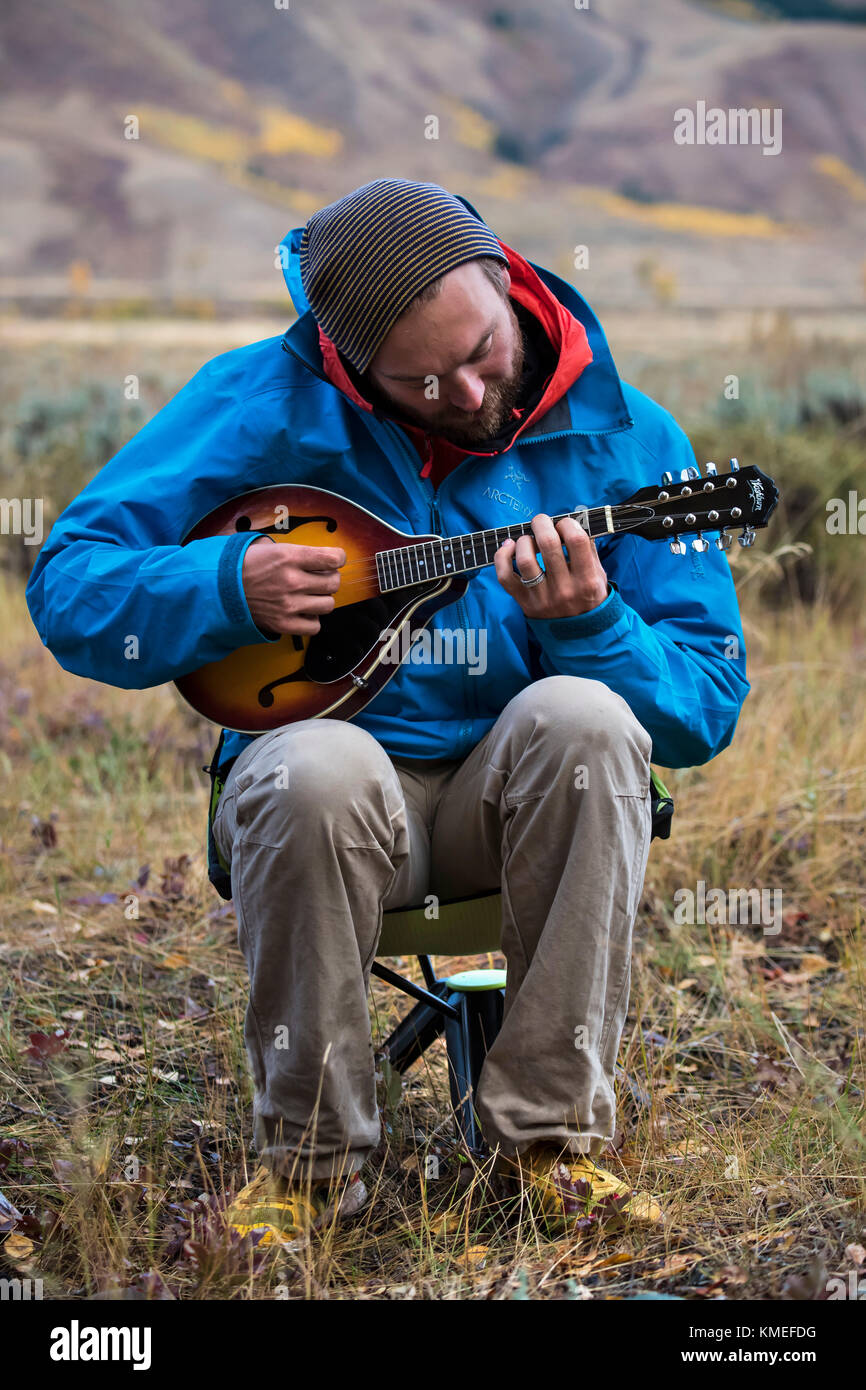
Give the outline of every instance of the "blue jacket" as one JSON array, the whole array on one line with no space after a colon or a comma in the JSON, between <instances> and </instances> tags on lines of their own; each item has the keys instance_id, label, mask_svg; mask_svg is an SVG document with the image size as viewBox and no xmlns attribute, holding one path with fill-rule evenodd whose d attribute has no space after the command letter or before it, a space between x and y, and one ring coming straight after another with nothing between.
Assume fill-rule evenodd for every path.
<instances>
[{"instance_id":1,"label":"blue jacket","mask_svg":"<svg viewBox=\"0 0 866 1390\"><path fill-rule=\"evenodd\" d=\"M288 332L226 353L212 360L105 466L57 520L41 550L26 590L29 609L42 641L66 670L121 688L157 686L247 644L269 641L251 618L241 583L243 555L254 534L180 542L202 516L233 495L280 482L305 483L346 495L402 531L445 535L482 530L578 506L615 502L696 462L689 441L668 412L619 377L595 314L570 284L529 261L543 282L584 326L594 358L552 410L501 454L468 456L436 489L419 473L417 453L404 430L380 413L361 410L324 376L318 331L300 285L298 227L286 237L285 277L299 316ZM421 758L464 757L488 731L507 702L534 679L557 672L600 680L623 697L653 739L653 761L672 768L704 763L729 744L747 691L744 642L728 560L716 547L675 558L666 544L626 535L597 542L600 557L615 587L599 607L577 617L528 622L489 567L474 575L464 596L435 615L434 627L487 630L487 672L448 662L406 663L357 719L390 753ZM223 757L239 753L251 736L228 732Z\"/></svg>"}]
</instances>

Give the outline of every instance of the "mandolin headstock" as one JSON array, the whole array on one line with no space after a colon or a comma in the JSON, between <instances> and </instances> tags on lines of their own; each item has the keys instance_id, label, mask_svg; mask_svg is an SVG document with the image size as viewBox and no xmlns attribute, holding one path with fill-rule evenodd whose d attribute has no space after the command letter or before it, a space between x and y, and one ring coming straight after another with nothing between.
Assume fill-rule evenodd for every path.
<instances>
[{"instance_id":1,"label":"mandolin headstock","mask_svg":"<svg viewBox=\"0 0 866 1390\"><path fill-rule=\"evenodd\" d=\"M686 546L680 536L693 534L692 547L699 552L710 547L702 531L719 532L716 543L720 549L729 549L734 539L728 528L742 528L739 540L741 547L753 544L756 530L765 527L780 495L774 481L755 466L740 468L737 459L731 458L729 473L718 474L714 463L707 463L705 479L695 466L683 469L677 482L669 472L663 474L661 486L641 489L614 510L614 531L618 533L626 530L651 540L670 539L672 553L685 554Z\"/></svg>"}]
</instances>

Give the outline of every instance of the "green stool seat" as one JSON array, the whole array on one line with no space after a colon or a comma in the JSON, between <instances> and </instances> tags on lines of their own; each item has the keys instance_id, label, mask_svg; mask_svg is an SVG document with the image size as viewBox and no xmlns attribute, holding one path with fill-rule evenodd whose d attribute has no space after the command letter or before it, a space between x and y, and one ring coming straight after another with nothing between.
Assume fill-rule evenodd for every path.
<instances>
[{"instance_id":1,"label":"green stool seat","mask_svg":"<svg viewBox=\"0 0 866 1390\"><path fill-rule=\"evenodd\" d=\"M453 990L460 992L467 992L504 989L506 984L506 971L502 969L479 969L458 972L446 978L445 983Z\"/></svg>"},{"instance_id":2,"label":"green stool seat","mask_svg":"<svg viewBox=\"0 0 866 1390\"><path fill-rule=\"evenodd\" d=\"M384 912L381 935L377 950L377 956L434 955L473 955L496 951L500 948L502 902L500 893L496 892L454 902L440 903L437 917L428 918L424 906L388 910Z\"/></svg>"}]
</instances>

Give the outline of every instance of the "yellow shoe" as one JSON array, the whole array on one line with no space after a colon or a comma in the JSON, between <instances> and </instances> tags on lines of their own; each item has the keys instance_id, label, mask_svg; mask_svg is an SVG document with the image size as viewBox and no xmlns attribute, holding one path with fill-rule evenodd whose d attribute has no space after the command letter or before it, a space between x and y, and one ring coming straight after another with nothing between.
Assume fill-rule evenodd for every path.
<instances>
[{"instance_id":1,"label":"yellow shoe","mask_svg":"<svg viewBox=\"0 0 866 1390\"><path fill-rule=\"evenodd\" d=\"M333 1184L328 1180L306 1182L288 1180L260 1163L252 1180L241 1190L227 1209L226 1216L230 1229L242 1235L260 1234L259 1246L277 1245L292 1249L308 1243L310 1232L327 1224L336 1215L340 1221L356 1214L367 1201L367 1192L359 1172L355 1173L341 1183Z\"/></svg>"},{"instance_id":2,"label":"yellow shoe","mask_svg":"<svg viewBox=\"0 0 866 1390\"><path fill-rule=\"evenodd\" d=\"M635 1191L608 1171L601 1168L587 1155L562 1154L550 1145L539 1145L512 1157L498 1159L496 1168L530 1198L530 1202L550 1226L559 1229L578 1228L612 1219L622 1219L641 1224L661 1224L664 1218L660 1206L649 1194Z\"/></svg>"}]
</instances>

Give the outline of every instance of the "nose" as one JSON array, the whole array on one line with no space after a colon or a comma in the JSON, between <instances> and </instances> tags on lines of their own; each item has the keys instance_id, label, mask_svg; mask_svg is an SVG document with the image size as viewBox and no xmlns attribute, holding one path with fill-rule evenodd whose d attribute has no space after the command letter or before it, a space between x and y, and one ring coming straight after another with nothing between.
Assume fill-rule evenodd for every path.
<instances>
[{"instance_id":1,"label":"nose","mask_svg":"<svg viewBox=\"0 0 866 1390\"><path fill-rule=\"evenodd\" d=\"M485 382L477 372L467 372L457 375L448 392L449 403L455 408L468 412L477 411L481 406L485 390Z\"/></svg>"}]
</instances>

